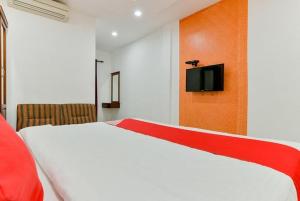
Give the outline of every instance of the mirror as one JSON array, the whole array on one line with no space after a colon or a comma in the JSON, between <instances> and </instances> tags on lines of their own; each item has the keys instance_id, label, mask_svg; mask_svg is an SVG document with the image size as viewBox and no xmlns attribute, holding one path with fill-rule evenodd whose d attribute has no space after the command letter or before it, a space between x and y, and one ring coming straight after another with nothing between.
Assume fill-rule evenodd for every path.
<instances>
[{"instance_id":1,"label":"mirror","mask_svg":"<svg viewBox=\"0 0 300 201\"><path fill-rule=\"evenodd\" d=\"M120 72L115 72L111 74L111 102L114 103L120 103Z\"/></svg>"}]
</instances>

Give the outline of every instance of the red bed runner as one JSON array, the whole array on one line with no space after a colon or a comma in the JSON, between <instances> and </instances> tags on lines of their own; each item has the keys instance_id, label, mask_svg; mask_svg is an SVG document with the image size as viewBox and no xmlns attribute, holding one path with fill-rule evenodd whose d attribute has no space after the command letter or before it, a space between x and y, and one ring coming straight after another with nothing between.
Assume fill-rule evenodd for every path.
<instances>
[{"instance_id":1,"label":"red bed runner","mask_svg":"<svg viewBox=\"0 0 300 201\"><path fill-rule=\"evenodd\" d=\"M264 141L258 140L211 134L207 133L187 130L150 123L132 119L126 119L116 125L117 127L133 131L138 133L168 141L218 155L229 157L262 165L273 169L283 173L290 177L294 182L297 192L298 201L300 201L300 152L296 149L285 145Z\"/></svg>"}]
</instances>

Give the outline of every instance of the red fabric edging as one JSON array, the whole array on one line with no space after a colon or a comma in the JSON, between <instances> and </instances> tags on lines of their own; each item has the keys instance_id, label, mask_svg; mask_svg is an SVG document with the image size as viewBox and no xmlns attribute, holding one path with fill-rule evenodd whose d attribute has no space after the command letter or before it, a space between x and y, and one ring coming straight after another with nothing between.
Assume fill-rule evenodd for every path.
<instances>
[{"instance_id":1,"label":"red fabric edging","mask_svg":"<svg viewBox=\"0 0 300 201\"><path fill-rule=\"evenodd\" d=\"M192 148L216 154L258 164L263 166L268 167L283 173L290 177L294 182L297 192L298 201L300 198L300 152L296 149L289 146L276 143L258 140L211 134L202 132L193 131L150 123L132 119L126 119L116 125L117 127L132 131L149 136L150 136Z\"/></svg>"},{"instance_id":2,"label":"red fabric edging","mask_svg":"<svg viewBox=\"0 0 300 201\"><path fill-rule=\"evenodd\" d=\"M43 201L44 194L43 188L38 175L35 162L30 152L22 140L10 126L3 118L0 113L0 201Z\"/></svg>"}]
</instances>

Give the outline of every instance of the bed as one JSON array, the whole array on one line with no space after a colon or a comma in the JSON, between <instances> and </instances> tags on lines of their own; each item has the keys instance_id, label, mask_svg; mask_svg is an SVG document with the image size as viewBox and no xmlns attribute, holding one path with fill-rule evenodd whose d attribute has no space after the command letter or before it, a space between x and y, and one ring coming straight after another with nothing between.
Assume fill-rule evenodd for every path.
<instances>
[{"instance_id":1,"label":"bed","mask_svg":"<svg viewBox=\"0 0 300 201\"><path fill-rule=\"evenodd\" d=\"M44 194L43 201L63 201L63 200L55 190L56 189L52 186L51 181L43 171L37 162L36 161L36 166L39 178L43 187Z\"/></svg>"},{"instance_id":2,"label":"bed","mask_svg":"<svg viewBox=\"0 0 300 201\"><path fill-rule=\"evenodd\" d=\"M44 182L45 200L54 201L60 200L73 201L93 200L117 201L122 200L127 201L151 201L155 200L168 201L264 201L298 201L299 167L299 153L300 145L296 143L257 139L198 129L171 126L139 119L129 119L116 122L54 126L48 125L21 129L20 133L44 175ZM218 150L210 151L196 149L193 144L181 144L185 137L189 138L189 133L210 136L217 142L219 138L230 139L228 150L234 151L237 144L232 142L261 144L266 146L261 153L260 159L267 157L261 161L248 158L240 158L223 153L219 155ZM173 141L172 137L177 131L184 134L180 142ZM215 143L205 147L219 147L218 143ZM159 133L167 132L164 138ZM275 149L279 153L272 153Z\"/></svg>"},{"instance_id":3,"label":"bed","mask_svg":"<svg viewBox=\"0 0 300 201\"><path fill-rule=\"evenodd\" d=\"M58 201L63 200L57 192L48 176L44 172L37 161L33 159L33 155L28 150L21 136L16 133L4 119L0 116L0 197L0 201ZM94 104L19 104L17 107L17 123L16 127L17 131L24 128L36 126L49 125L55 126L87 123L96 122L96 110Z\"/></svg>"},{"instance_id":4,"label":"bed","mask_svg":"<svg viewBox=\"0 0 300 201\"><path fill-rule=\"evenodd\" d=\"M38 176L40 181L43 188L43 201L63 201L63 200L60 196L56 191L53 185L52 185L51 181L48 177L44 172L36 160L34 160ZM22 139L23 141L23 138L19 132L17 132L18 137Z\"/></svg>"}]
</instances>

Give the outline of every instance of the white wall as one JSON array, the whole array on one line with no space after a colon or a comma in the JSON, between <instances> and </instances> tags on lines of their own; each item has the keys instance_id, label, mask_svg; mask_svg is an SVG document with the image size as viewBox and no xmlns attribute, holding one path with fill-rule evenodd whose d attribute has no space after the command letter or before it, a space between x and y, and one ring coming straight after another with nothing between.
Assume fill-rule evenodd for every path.
<instances>
[{"instance_id":1,"label":"white wall","mask_svg":"<svg viewBox=\"0 0 300 201\"><path fill-rule=\"evenodd\" d=\"M112 57L113 71L121 71L121 108L114 111L113 118L118 119L131 117L142 118L150 120L176 124L179 122L179 80L179 22L174 22L165 26L153 33L133 43L114 52Z\"/></svg>"},{"instance_id":2,"label":"white wall","mask_svg":"<svg viewBox=\"0 0 300 201\"><path fill-rule=\"evenodd\" d=\"M16 124L16 105L23 103L94 103L94 73L95 47L96 43L95 38L95 19L75 12L71 12L69 23L64 23L24 12L9 7L5 9L9 23L8 38L8 120L14 127Z\"/></svg>"},{"instance_id":3,"label":"white wall","mask_svg":"<svg viewBox=\"0 0 300 201\"><path fill-rule=\"evenodd\" d=\"M249 0L249 116L248 120L249 135L261 137L282 139L300 141L300 19L300 0L290 0L286 1L278 0Z\"/></svg>"},{"instance_id":4,"label":"white wall","mask_svg":"<svg viewBox=\"0 0 300 201\"><path fill-rule=\"evenodd\" d=\"M111 101L111 74L112 70L111 61L111 54L108 52L100 50L97 50L96 55L97 55L97 59L100 60L104 61L104 63L98 63L98 103L99 107L98 112L98 120L101 121L107 121L112 120L112 114L110 109L103 109L102 107L102 103L110 103Z\"/></svg>"}]
</instances>

